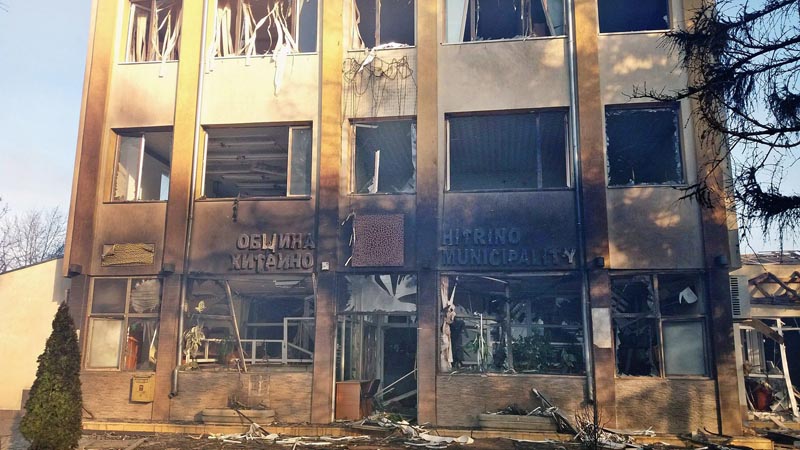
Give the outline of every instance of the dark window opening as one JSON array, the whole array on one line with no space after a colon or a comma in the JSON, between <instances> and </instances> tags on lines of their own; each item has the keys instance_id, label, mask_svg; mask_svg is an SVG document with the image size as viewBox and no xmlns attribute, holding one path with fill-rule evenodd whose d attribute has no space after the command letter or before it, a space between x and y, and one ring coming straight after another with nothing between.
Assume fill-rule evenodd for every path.
<instances>
[{"instance_id":1,"label":"dark window opening","mask_svg":"<svg viewBox=\"0 0 800 450\"><path fill-rule=\"evenodd\" d=\"M355 0L358 22L357 27L363 47L370 48L390 43L403 44L413 46L415 42L415 0Z\"/></svg>"},{"instance_id":2,"label":"dark window opening","mask_svg":"<svg viewBox=\"0 0 800 450\"><path fill-rule=\"evenodd\" d=\"M318 8L318 0L218 0L214 40L215 56L252 56L284 51L295 52L316 52Z\"/></svg>"},{"instance_id":3,"label":"dark window opening","mask_svg":"<svg viewBox=\"0 0 800 450\"><path fill-rule=\"evenodd\" d=\"M615 350L618 375L630 376L673 376L690 375L703 376L708 375L705 315L706 307L698 277L684 274L659 274L655 275L613 276L611 281L612 295L612 309L616 342Z\"/></svg>"},{"instance_id":4,"label":"dark window opening","mask_svg":"<svg viewBox=\"0 0 800 450\"><path fill-rule=\"evenodd\" d=\"M415 192L416 138L416 126L413 120L354 122L355 142L354 167L354 193L411 193Z\"/></svg>"},{"instance_id":5,"label":"dark window opening","mask_svg":"<svg viewBox=\"0 0 800 450\"><path fill-rule=\"evenodd\" d=\"M201 365L212 364L235 367L243 361L246 366L271 364L276 365L309 364L313 361L315 335L314 331L315 299L312 280L308 275L274 275L249 279L192 279L187 296L183 330L184 348L183 360L188 364L192 363Z\"/></svg>"},{"instance_id":6,"label":"dark window opening","mask_svg":"<svg viewBox=\"0 0 800 450\"><path fill-rule=\"evenodd\" d=\"M461 116L456 116L448 118L449 148L449 190L487 190L563 188L568 186L568 169L566 111L549 111L548 112Z\"/></svg>"},{"instance_id":7,"label":"dark window opening","mask_svg":"<svg viewBox=\"0 0 800 450\"><path fill-rule=\"evenodd\" d=\"M564 21L564 0L448 0L446 8L447 34L447 43L522 38L548 36L560 36L565 34Z\"/></svg>"},{"instance_id":8,"label":"dark window opening","mask_svg":"<svg viewBox=\"0 0 800 450\"><path fill-rule=\"evenodd\" d=\"M112 198L113 201L164 201L168 200L173 132L137 132L119 131L117 135L117 149Z\"/></svg>"},{"instance_id":9,"label":"dark window opening","mask_svg":"<svg viewBox=\"0 0 800 450\"><path fill-rule=\"evenodd\" d=\"M606 107L606 123L608 182L610 186L618 186L648 184L680 184L684 182L683 175L679 117L677 105L657 107Z\"/></svg>"},{"instance_id":10,"label":"dark window opening","mask_svg":"<svg viewBox=\"0 0 800 450\"><path fill-rule=\"evenodd\" d=\"M599 25L601 33L642 31L653 30L663 30L670 29L668 0L639 0L633 3L628 0L598 0Z\"/></svg>"},{"instance_id":11,"label":"dark window opening","mask_svg":"<svg viewBox=\"0 0 800 450\"><path fill-rule=\"evenodd\" d=\"M211 128L207 130L205 193L206 198L303 196L311 195L311 151L312 141L311 128L307 126L272 126L270 127L249 127Z\"/></svg>"}]
</instances>

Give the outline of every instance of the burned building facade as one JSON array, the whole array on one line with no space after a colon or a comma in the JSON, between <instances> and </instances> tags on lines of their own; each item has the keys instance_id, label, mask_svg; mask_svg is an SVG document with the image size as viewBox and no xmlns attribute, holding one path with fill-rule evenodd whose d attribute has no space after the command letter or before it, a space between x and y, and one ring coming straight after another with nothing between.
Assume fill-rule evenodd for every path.
<instances>
[{"instance_id":1,"label":"burned building facade","mask_svg":"<svg viewBox=\"0 0 800 450\"><path fill-rule=\"evenodd\" d=\"M94 2L66 257L83 351L84 406L104 420L199 421L205 408L268 405L281 421L323 423L360 416L380 407L442 426L478 426L478 414L510 405L533 406L532 387L568 412L594 401L608 426L678 432L704 427L736 435L741 428L726 263L732 260L725 209L702 209L673 188L695 183L706 161L688 102L663 104L628 99L634 85L677 87L687 84L675 58L659 45L664 30L681 25L691 0L627 2L604 0L122 0Z\"/></svg>"}]
</instances>

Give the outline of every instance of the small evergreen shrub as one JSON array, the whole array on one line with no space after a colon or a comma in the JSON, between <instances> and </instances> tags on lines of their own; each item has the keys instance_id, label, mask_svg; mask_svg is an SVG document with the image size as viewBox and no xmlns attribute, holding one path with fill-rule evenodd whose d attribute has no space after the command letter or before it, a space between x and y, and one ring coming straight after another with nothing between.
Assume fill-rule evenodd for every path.
<instances>
[{"instance_id":1,"label":"small evergreen shrub","mask_svg":"<svg viewBox=\"0 0 800 450\"><path fill-rule=\"evenodd\" d=\"M30 450L69 450L77 447L81 434L81 419L82 405L80 375L80 352L77 335L67 304L65 302L60 305L52 324L53 330L46 343L44 352L39 356L36 378L31 389L29 398L25 406L26 412L20 424L20 432L31 443Z\"/></svg>"}]
</instances>

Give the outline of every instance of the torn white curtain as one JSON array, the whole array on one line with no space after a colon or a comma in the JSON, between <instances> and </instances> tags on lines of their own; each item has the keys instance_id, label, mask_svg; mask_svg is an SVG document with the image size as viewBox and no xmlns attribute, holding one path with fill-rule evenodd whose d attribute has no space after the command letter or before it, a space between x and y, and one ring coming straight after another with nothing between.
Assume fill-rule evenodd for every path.
<instances>
[{"instance_id":1,"label":"torn white curtain","mask_svg":"<svg viewBox=\"0 0 800 450\"><path fill-rule=\"evenodd\" d=\"M452 340L450 324L452 324L456 316L454 302L455 291L457 286L457 282L453 285L452 292L448 294L448 278L443 278L440 284L440 296L442 304L442 313L443 321L440 332L440 370L444 372L449 372L452 368L453 357Z\"/></svg>"},{"instance_id":2,"label":"torn white curtain","mask_svg":"<svg viewBox=\"0 0 800 450\"><path fill-rule=\"evenodd\" d=\"M348 275L349 297L344 311L359 312L416 312L417 279L415 275L399 275L395 284L390 275Z\"/></svg>"},{"instance_id":3,"label":"torn white curtain","mask_svg":"<svg viewBox=\"0 0 800 450\"><path fill-rule=\"evenodd\" d=\"M180 35L182 9L178 3L172 2L165 2L158 0L149 0L149 2L137 2L131 4L131 21L129 35L128 61L133 62L156 61L165 61L177 59L177 51Z\"/></svg>"}]
</instances>

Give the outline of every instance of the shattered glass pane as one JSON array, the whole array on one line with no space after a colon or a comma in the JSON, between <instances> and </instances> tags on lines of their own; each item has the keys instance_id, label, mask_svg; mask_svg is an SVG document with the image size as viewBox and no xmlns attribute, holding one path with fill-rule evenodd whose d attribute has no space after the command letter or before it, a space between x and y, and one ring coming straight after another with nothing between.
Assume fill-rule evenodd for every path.
<instances>
[{"instance_id":1,"label":"shattered glass pane","mask_svg":"<svg viewBox=\"0 0 800 450\"><path fill-rule=\"evenodd\" d=\"M117 163L114 185L114 190L113 199L116 201L132 201L137 199L137 190L139 174L139 159L141 150L142 140L142 136L119 136Z\"/></svg>"},{"instance_id":2,"label":"shattered glass pane","mask_svg":"<svg viewBox=\"0 0 800 450\"><path fill-rule=\"evenodd\" d=\"M123 278L98 278L94 280L92 303L92 314L113 313L121 314L125 312L125 305L127 294L127 288L128 280Z\"/></svg>"},{"instance_id":3,"label":"shattered glass pane","mask_svg":"<svg viewBox=\"0 0 800 450\"><path fill-rule=\"evenodd\" d=\"M415 41L414 33L415 29L414 25L415 21L415 4L414 0L380 0L380 44L395 43L414 45Z\"/></svg>"},{"instance_id":4,"label":"shattered glass pane","mask_svg":"<svg viewBox=\"0 0 800 450\"><path fill-rule=\"evenodd\" d=\"M638 0L634 5L628 0L598 0L599 27L601 33L622 32L669 29L669 7L668 0Z\"/></svg>"},{"instance_id":5,"label":"shattered glass pane","mask_svg":"<svg viewBox=\"0 0 800 450\"><path fill-rule=\"evenodd\" d=\"M663 274L658 276L659 296L659 302L662 315L668 316L687 315L701 315L705 314L705 303L700 288L701 286L697 277L688 275L671 275Z\"/></svg>"},{"instance_id":6,"label":"shattered glass pane","mask_svg":"<svg viewBox=\"0 0 800 450\"><path fill-rule=\"evenodd\" d=\"M657 376L661 373L658 358L658 328L656 319L626 318L616 317L614 321L615 325L617 371L619 375L642 376Z\"/></svg>"},{"instance_id":7,"label":"shattered glass pane","mask_svg":"<svg viewBox=\"0 0 800 450\"><path fill-rule=\"evenodd\" d=\"M611 281L612 297L612 305L614 313L619 314L642 314L647 315L655 313L655 298L652 281L649 276L635 276L633 277L613 277Z\"/></svg>"},{"instance_id":8,"label":"shattered glass pane","mask_svg":"<svg viewBox=\"0 0 800 450\"><path fill-rule=\"evenodd\" d=\"M389 274L384 275L348 275L344 277L343 289L339 297L339 312L416 312L417 292L417 278L415 274Z\"/></svg>"},{"instance_id":9,"label":"shattered glass pane","mask_svg":"<svg viewBox=\"0 0 800 450\"><path fill-rule=\"evenodd\" d=\"M706 361L704 344L705 336L703 323L699 321L691 322L667 322L663 323L665 369L666 375L706 375Z\"/></svg>"},{"instance_id":10,"label":"shattered glass pane","mask_svg":"<svg viewBox=\"0 0 800 450\"><path fill-rule=\"evenodd\" d=\"M130 135L120 134L118 138L117 163L115 174L113 201L166 201L168 196L173 132L138 132Z\"/></svg>"},{"instance_id":11,"label":"shattered glass pane","mask_svg":"<svg viewBox=\"0 0 800 450\"><path fill-rule=\"evenodd\" d=\"M298 45L300 53L317 52L317 35L318 9L318 0L300 0L298 3L300 8Z\"/></svg>"},{"instance_id":12,"label":"shattered glass pane","mask_svg":"<svg viewBox=\"0 0 800 450\"><path fill-rule=\"evenodd\" d=\"M413 193L415 189L416 124L411 120L395 121L358 122L354 125L356 138L354 169L355 185L355 193Z\"/></svg>"},{"instance_id":13,"label":"shattered glass pane","mask_svg":"<svg viewBox=\"0 0 800 450\"><path fill-rule=\"evenodd\" d=\"M628 107L610 107L606 109L606 126L608 173L608 182L610 186L619 186L645 184L679 184L683 182L683 173L680 140L680 130L677 105L654 108Z\"/></svg>"},{"instance_id":14,"label":"shattered glass pane","mask_svg":"<svg viewBox=\"0 0 800 450\"><path fill-rule=\"evenodd\" d=\"M120 342L123 320L117 319L91 318L89 326L89 333L90 339L87 360L87 367L92 368L118 368L120 349Z\"/></svg>"},{"instance_id":15,"label":"shattered glass pane","mask_svg":"<svg viewBox=\"0 0 800 450\"><path fill-rule=\"evenodd\" d=\"M130 313L158 313L160 310L161 296L161 281L157 279L134 279L131 286L130 305Z\"/></svg>"},{"instance_id":16,"label":"shattered glass pane","mask_svg":"<svg viewBox=\"0 0 800 450\"><path fill-rule=\"evenodd\" d=\"M146 370L150 371L155 370L156 364L156 354L158 342L158 319L130 319L128 325L126 342L125 359L123 367L124 370Z\"/></svg>"}]
</instances>

